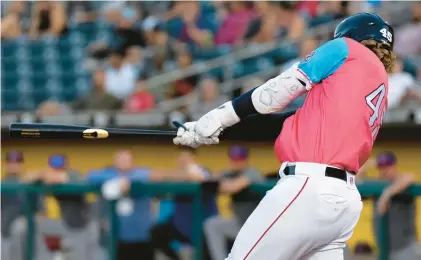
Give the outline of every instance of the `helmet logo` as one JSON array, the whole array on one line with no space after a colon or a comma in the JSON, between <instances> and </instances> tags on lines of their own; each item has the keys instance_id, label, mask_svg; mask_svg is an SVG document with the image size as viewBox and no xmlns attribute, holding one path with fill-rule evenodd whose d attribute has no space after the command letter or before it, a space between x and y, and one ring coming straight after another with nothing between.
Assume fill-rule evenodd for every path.
<instances>
[{"instance_id":1,"label":"helmet logo","mask_svg":"<svg viewBox=\"0 0 421 260\"><path fill-rule=\"evenodd\" d=\"M390 42L394 41L393 40L393 36L391 32L385 28L384 28L380 30L380 33L382 33L382 36L388 40Z\"/></svg>"}]
</instances>

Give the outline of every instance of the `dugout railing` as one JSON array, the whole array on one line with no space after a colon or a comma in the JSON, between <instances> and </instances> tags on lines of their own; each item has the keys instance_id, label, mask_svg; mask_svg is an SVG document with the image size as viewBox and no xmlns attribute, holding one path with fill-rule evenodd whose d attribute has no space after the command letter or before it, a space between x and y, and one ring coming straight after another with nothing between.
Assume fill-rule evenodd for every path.
<instances>
[{"instance_id":1,"label":"dugout railing","mask_svg":"<svg viewBox=\"0 0 421 260\"><path fill-rule=\"evenodd\" d=\"M1 193L15 193L19 192L25 194L26 198L24 208L25 216L27 219L27 227L25 249L25 260L32 260L34 255L34 241L35 227L34 218L36 201L32 199L32 194L71 194L100 193L100 187L88 184L69 184L46 186L48 185L22 184L11 184L1 183ZM202 260L202 215L203 209L201 201L201 197L204 190L209 185L198 183L133 183L131 189L132 195L147 195L151 196L164 195L193 195L194 219L193 228L194 232L193 237L193 246L195 249L194 260ZM115 260L116 254L116 245L118 225L117 216L115 208L115 201L108 201L110 208L108 213L110 228L110 232L108 251L109 260ZM386 214L380 218L378 230L380 239L378 242L379 252L379 260L388 260L388 216ZM366 182L358 185L358 188L362 196L371 197L378 197L389 183L385 182ZM249 188L263 195L275 185L276 181L269 181L262 184L254 184ZM405 193L407 196L421 196L421 184L417 184L409 187Z\"/></svg>"}]
</instances>

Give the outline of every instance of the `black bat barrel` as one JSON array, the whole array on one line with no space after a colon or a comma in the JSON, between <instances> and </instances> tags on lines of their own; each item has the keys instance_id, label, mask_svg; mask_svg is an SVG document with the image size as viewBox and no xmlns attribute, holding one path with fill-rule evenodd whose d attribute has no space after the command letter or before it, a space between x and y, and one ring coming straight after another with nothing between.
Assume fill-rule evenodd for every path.
<instances>
[{"instance_id":1,"label":"black bat barrel","mask_svg":"<svg viewBox=\"0 0 421 260\"><path fill-rule=\"evenodd\" d=\"M9 128L9 133L11 138L20 138L43 139L98 139L126 137L145 137L149 138L158 137L165 137L172 138L176 135L176 131L149 130L131 129L105 128L99 128L86 126L70 125L49 124L35 123L12 123Z\"/></svg>"}]
</instances>

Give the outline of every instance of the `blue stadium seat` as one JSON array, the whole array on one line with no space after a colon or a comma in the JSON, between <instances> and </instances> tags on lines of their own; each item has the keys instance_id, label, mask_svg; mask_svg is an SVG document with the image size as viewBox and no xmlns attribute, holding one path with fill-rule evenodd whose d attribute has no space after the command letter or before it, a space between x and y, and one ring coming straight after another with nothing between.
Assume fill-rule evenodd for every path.
<instances>
[{"instance_id":1,"label":"blue stadium seat","mask_svg":"<svg viewBox=\"0 0 421 260\"><path fill-rule=\"evenodd\" d=\"M19 98L18 93L16 90L17 89L6 89L2 87L1 92L1 109L5 111L8 111L19 110L19 106L18 101Z\"/></svg>"},{"instance_id":2,"label":"blue stadium seat","mask_svg":"<svg viewBox=\"0 0 421 260\"><path fill-rule=\"evenodd\" d=\"M75 59L73 57L69 56L63 56L59 61L58 65L63 71L68 72L70 71L73 72L75 67Z\"/></svg>"},{"instance_id":3,"label":"blue stadium seat","mask_svg":"<svg viewBox=\"0 0 421 260\"><path fill-rule=\"evenodd\" d=\"M1 65L2 71L15 71L17 70L17 66L16 59L15 59L12 57L8 58L2 57L1 61Z\"/></svg>"},{"instance_id":4,"label":"blue stadium seat","mask_svg":"<svg viewBox=\"0 0 421 260\"><path fill-rule=\"evenodd\" d=\"M45 43L44 43L41 41L33 41L28 44L28 49L30 53L30 56L44 56L44 52L46 49Z\"/></svg>"},{"instance_id":5,"label":"blue stadium seat","mask_svg":"<svg viewBox=\"0 0 421 260\"><path fill-rule=\"evenodd\" d=\"M5 40L2 40L1 49L2 59L4 59L10 57L14 57L18 48L18 45L14 42L9 41Z\"/></svg>"},{"instance_id":6,"label":"blue stadium seat","mask_svg":"<svg viewBox=\"0 0 421 260\"><path fill-rule=\"evenodd\" d=\"M2 73L1 78L1 89L12 90L16 90L19 79L17 74L9 73Z\"/></svg>"}]
</instances>

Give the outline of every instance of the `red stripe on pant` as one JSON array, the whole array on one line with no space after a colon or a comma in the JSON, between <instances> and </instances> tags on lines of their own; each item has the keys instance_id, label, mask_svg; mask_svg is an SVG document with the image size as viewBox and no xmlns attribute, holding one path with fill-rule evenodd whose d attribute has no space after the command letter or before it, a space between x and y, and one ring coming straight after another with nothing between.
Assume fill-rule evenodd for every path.
<instances>
[{"instance_id":1,"label":"red stripe on pant","mask_svg":"<svg viewBox=\"0 0 421 260\"><path fill-rule=\"evenodd\" d=\"M244 260L246 260L259 243L267 233L280 218L288 209L294 202L299 196L302 192L307 184L309 178L307 177L303 185L299 191L296 195L289 203L286 207L277 217L265 231L256 242L253 246L248 252L244 258Z\"/></svg>"}]
</instances>

